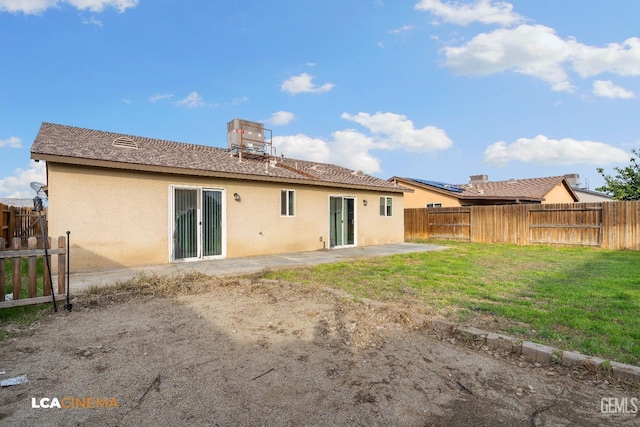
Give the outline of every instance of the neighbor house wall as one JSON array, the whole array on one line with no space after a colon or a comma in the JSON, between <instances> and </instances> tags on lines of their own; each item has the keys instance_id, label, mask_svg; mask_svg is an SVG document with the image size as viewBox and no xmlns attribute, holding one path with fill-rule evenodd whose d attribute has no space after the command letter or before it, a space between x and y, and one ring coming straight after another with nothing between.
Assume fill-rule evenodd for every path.
<instances>
[{"instance_id":1,"label":"neighbor house wall","mask_svg":"<svg viewBox=\"0 0 640 427\"><path fill-rule=\"evenodd\" d=\"M552 203L574 203L575 201L563 183L559 182L545 195L542 203L547 204Z\"/></svg>"},{"instance_id":2,"label":"neighbor house wall","mask_svg":"<svg viewBox=\"0 0 640 427\"><path fill-rule=\"evenodd\" d=\"M169 263L170 254L170 186L198 187L224 190L226 209L226 257L233 257L317 250L329 247L329 196L355 197L355 205L357 246L402 242L404 238L403 194L380 191L356 190L230 179L209 178L76 166L48 162L49 213L49 234L53 236L64 235L67 230L71 232L71 271L105 268L124 267ZM293 217L280 216L280 191L284 189L294 190L296 194L296 211ZM379 196L393 196L393 215L388 217L379 216ZM234 193L239 193L240 201L234 200Z\"/></svg>"},{"instance_id":3,"label":"neighbor house wall","mask_svg":"<svg viewBox=\"0 0 640 427\"><path fill-rule=\"evenodd\" d=\"M399 184L405 187L410 188L414 190L414 192L407 192L404 196L404 203L406 208L425 208L428 203L441 203L443 207L461 207L460 201L456 198L433 191L427 190L421 187L415 186L403 181Z\"/></svg>"}]
</instances>

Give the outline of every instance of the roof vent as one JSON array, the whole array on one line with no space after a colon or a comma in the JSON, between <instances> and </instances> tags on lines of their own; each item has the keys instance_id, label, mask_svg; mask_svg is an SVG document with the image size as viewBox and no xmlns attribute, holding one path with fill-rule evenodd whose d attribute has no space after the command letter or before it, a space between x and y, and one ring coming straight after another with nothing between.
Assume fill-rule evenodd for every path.
<instances>
[{"instance_id":1,"label":"roof vent","mask_svg":"<svg viewBox=\"0 0 640 427\"><path fill-rule=\"evenodd\" d=\"M117 147L130 148L138 149L139 147L137 143L132 139L128 137L122 136L121 136L114 139L112 145Z\"/></svg>"}]
</instances>

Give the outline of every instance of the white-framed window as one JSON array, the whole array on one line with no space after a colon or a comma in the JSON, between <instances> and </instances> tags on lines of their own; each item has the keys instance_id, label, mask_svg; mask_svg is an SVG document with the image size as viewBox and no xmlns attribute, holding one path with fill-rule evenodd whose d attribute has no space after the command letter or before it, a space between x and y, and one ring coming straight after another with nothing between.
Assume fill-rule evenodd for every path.
<instances>
[{"instance_id":1,"label":"white-framed window","mask_svg":"<svg viewBox=\"0 0 640 427\"><path fill-rule=\"evenodd\" d=\"M392 197L385 196L381 196L380 199L380 216L391 217L392 215Z\"/></svg>"},{"instance_id":2,"label":"white-framed window","mask_svg":"<svg viewBox=\"0 0 640 427\"><path fill-rule=\"evenodd\" d=\"M295 190L281 190L281 194L280 201L281 208L280 210L281 216L295 216Z\"/></svg>"},{"instance_id":3,"label":"white-framed window","mask_svg":"<svg viewBox=\"0 0 640 427\"><path fill-rule=\"evenodd\" d=\"M442 207L442 203L426 203L425 207L428 208L438 208Z\"/></svg>"}]
</instances>

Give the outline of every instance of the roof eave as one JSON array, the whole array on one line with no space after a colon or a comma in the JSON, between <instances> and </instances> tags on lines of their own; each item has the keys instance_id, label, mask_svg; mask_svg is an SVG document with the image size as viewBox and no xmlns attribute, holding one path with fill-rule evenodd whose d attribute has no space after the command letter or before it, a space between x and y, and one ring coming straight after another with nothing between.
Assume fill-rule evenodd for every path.
<instances>
[{"instance_id":1,"label":"roof eave","mask_svg":"<svg viewBox=\"0 0 640 427\"><path fill-rule=\"evenodd\" d=\"M425 190L433 191L440 194L449 196L453 197L457 197L461 193L457 193L450 191L444 190L437 187L432 186L414 181L413 180L395 176L386 180L394 183L401 182L407 185L412 185ZM415 192L414 189L409 188L410 192Z\"/></svg>"},{"instance_id":2,"label":"roof eave","mask_svg":"<svg viewBox=\"0 0 640 427\"><path fill-rule=\"evenodd\" d=\"M289 178L252 174L245 174L210 170L181 168L143 164L119 162L89 159L77 157L62 156L33 152L32 150L31 155L31 159L39 161L84 166L157 173L231 179L286 183L325 187L343 188L365 190L393 193L404 193L406 189L399 187L382 187L360 184L351 184L329 181Z\"/></svg>"}]
</instances>

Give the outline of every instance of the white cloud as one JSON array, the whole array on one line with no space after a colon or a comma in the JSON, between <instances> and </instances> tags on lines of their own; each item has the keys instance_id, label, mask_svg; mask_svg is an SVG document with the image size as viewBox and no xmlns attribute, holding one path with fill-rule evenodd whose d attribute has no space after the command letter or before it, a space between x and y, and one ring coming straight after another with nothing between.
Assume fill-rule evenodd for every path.
<instances>
[{"instance_id":1,"label":"white cloud","mask_svg":"<svg viewBox=\"0 0 640 427\"><path fill-rule=\"evenodd\" d=\"M625 40L622 44L616 43L611 43L604 48L582 45L577 45L575 57L573 61L573 67L581 76L585 77L597 75L604 73L609 72L625 76L640 76L640 38L635 37Z\"/></svg>"},{"instance_id":2,"label":"white cloud","mask_svg":"<svg viewBox=\"0 0 640 427\"><path fill-rule=\"evenodd\" d=\"M274 125L287 125L295 119L295 114L291 112L283 111L274 112L269 120L269 122Z\"/></svg>"},{"instance_id":3,"label":"white cloud","mask_svg":"<svg viewBox=\"0 0 640 427\"><path fill-rule=\"evenodd\" d=\"M413 122L405 116L392 113L377 113L373 115L363 112L353 115L344 112L341 118L360 124L369 130L369 135L353 129L347 129L334 132L330 141L311 137L301 134L290 136L274 137L273 142L280 153L284 153L289 157L320 162L329 162L370 174L381 172L381 160L372 154L372 150L400 150L414 152L431 152L451 147L452 143L443 130L430 126L419 129L415 128Z\"/></svg>"},{"instance_id":4,"label":"white cloud","mask_svg":"<svg viewBox=\"0 0 640 427\"><path fill-rule=\"evenodd\" d=\"M368 174L381 172L380 161L368 152L376 146L371 138L353 130L344 130L333 133L331 142L301 134L286 136L278 136L273 138L273 143L277 148L279 153L287 157L317 162L332 163L355 170L360 170Z\"/></svg>"},{"instance_id":5,"label":"white cloud","mask_svg":"<svg viewBox=\"0 0 640 427\"><path fill-rule=\"evenodd\" d=\"M31 162L28 169L16 169L13 175L4 178L0 178L0 196L14 198L31 198L35 196L35 192L30 187L30 183L35 181L40 182L46 182L46 169L45 162Z\"/></svg>"},{"instance_id":6,"label":"white cloud","mask_svg":"<svg viewBox=\"0 0 640 427\"><path fill-rule=\"evenodd\" d=\"M374 173L381 172L381 161L370 153L370 150L376 149L376 143L374 139L354 130L349 129L341 131L336 131L333 135L334 141L331 147L331 162L355 170L359 170L369 174Z\"/></svg>"},{"instance_id":7,"label":"white cloud","mask_svg":"<svg viewBox=\"0 0 640 427\"><path fill-rule=\"evenodd\" d=\"M604 143L591 141L582 141L566 138L558 140L549 138L543 135L539 135L533 138L521 138L510 144L503 141L497 142L489 146L485 151L484 159L485 163L503 166L512 161L548 165L566 165L579 164L602 165L628 161L628 153L623 150Z\"/></svg>"},{"instance_id":8,"label":"white cloud","mask_svg":"<svg viewBox=\"0 0 640 427\"><path fill-rule=\"evenodd\" d=\"M12 13L39 14L51 8L57 7L64 4L68 4L81 11L88 10L94 12L101 12L106 7L112 7L116 9L121 13L125 12L127 9L137 7L139 0L0 0L0 11L4 11Z\"/></svg>"},{"instance_id":9,"label":"white cloud","mask_svg":"<svg viewBox=\"0 0 640 427\"><path fill-rule=\"evenodd\" d=\"M486 0L478 0L474 3L468 4L461 4L457 2L444 2L441 0L420 0L415 6L415 10L427 11L440 18L444 21L460 25L467 25L474 22L478 22L486 24L497 24L503 26L508 26L520 23L524 21L523 17L513 11L513 5L507 2Z\"/></svg>"},{"instance_id":10,"label":"white cloud","mask_svg":"<svg viewBox=\"0 0 640 427\"><path fill-rule=\"evenodd\" d=\"M542 79L551 85L554 90L561 91L571 91L572 87L567 74L562 64L571 57L573 51L572 46L576 43L572 41L567 42L556 35L553 29L540 25L521 25L514 29L499 29L489 33L481 33L462 46L444 48L446 64L457 73L487 75L512 70L519 73Z\"/></svg>"},{"instance_id":11,"label":"white cloud","mask_svg":"<svg viewBox=\"0 0 640 427\"><path fill-rule=\"evenodd\" d=\"M112 7L116 9L122 14L126 9L135 7L138 3L138 0L64 0L68 3L80 10L89 10L95 12L100 12L106 7Z\"/></svg>"},{"instance_id":12,"label":"white cloud","mask_svg":"<svg viewBox=\"0 0 640 427\"><path fill-rule=\"evenodd\" d=\"M232 101L232 105L240 105L248 101L250 99L246 96L244 96L242 97L233 99Z\"/></svg>"},{"instance_id":13,"label":"white cloud","mask_svg":"<svg viewBox=\"0 0 640 427\"><path fill-rule=\"evenodd\" d=\"M413 122L403 115L392 113L377 113L373 115L361 112L355 115L351 115L347 113L342 114L342 118L359 124L369 129L376 139L376 144L378 148L391 150L400 149L413 152L432 152L450 148L453 144L446 134L447 133L443 130L430 125L420 129L416 129Z\"/></svg>"},{"instance_id":14,"label":"white cloud","mask_svg":"<svg viewBox=\"0 0 640 427\"><path fill-rule=\"evenodd\" d=\"M211 106L211 104L205 102L201 96L196 92L192 92L183 99L176 102L177 105L184 106L191 108Z\"/></svg>"},{"instance_id":15,"label":"white cloud","mask_svg":"<svg viewBox=\"0 0 640 427\"><path fill-rule=\"evenodd\" d=\"M4 11L12 13L17 13L21 12L25 14L37 14L42 12L45 10L55 6L60 2L57 0L0 0L0 11Z\"/></svg>"},{"instance_id":16,"label":"white cloud","mask_svg":"<svg viewBox=\"0 0 640 427\"><path fill-rule=\"evenodd\" d=\"M328 162L330 157L329 143L321 139L313 138L303 134L286 136L279 136L273 137L273 144L277 149L279 155L284 155L287 157L317 162Z\"/></svg>"},{"instance_id":17,"label":"white cloud","mask_svg":"<svg viewBox=\"0 0 640 427\"><path fill-rule=\"evenodd\" d=\"M152 95L149 99L150 102L156 102L161 100L168 99L172 98L174 95L170 93L165 93L167 94L156 94Z\"/></svg>"},{"instance_id":18,"label":"white cloud","mask_svg":"<svg viewBox=\"0 0 640 427\"><path fill-rule=\"evenodd\" d=\"M82 22L83 24L88 25L95 25L101 28L103 27L103 23L99 20L94 17L96 16L92 16L88 19L84 18Z\"/></svg>"},{"instance_id":19,"label":"white cloud","mask_svg":"<svg viewBox=\"0 0 640 427\"><path fill-rule=\"evenodd\" d=\"M613 43L604 48L600 48L581 44L572 38L564 39L558 36L554 29L541 25L521 25L512 29L498 29L489 33L481 33L463 45L445 47L442 51L445 57L445 65L457 73L465 75L487 75L511 71L546 81L554 91L573 91L575 88L571 81L569 72L574 72L583 77L589 77L604 73L611 73L628 76L640 76L640 38L630 38L622 44Z\"/></svg>"},{"instance_id":20,"label":"white cloud","mask_svg":"<svg viewBox=\"0 0 640 427\"><path fill-rule=\"evenodd\" d=\"M334 83L326 83L320 86L316 85L312 82L313 77L305 72L297 76L294 76L286 80L281 86L281 90L292 94L303 93L324 93L330 91L334 87Z\"/></svg>"},{"instance_id":21,"label":"white cloud","mask_svg":"<svg viewBox=\"0 0 640 427\"><path fill-rule=\"evenodd\" d=\"M611 98L635 98L635 94L631 91L625 89L619 86L614 85L610 80L604 81L600 80L596 80L593 84L593 93L597 96Z\"/></svg>"},{"instance_id":22,"label":"white cloud","mask_svg":"<svg viewBox=\"0 0 640 427\"><path fill-rule=\"evenodd\" d=\"M22 148L21 139L18 137L12 136L5 140L0 140L0 147Z\"/></svg>"},{"instance_id":23,"label":"white cloud","mask_svg":"<svg viewBox=\"0 0 640 427\"><path fill-rule=\"evenodd\" d=\"M416 28L414 25L403 25L403 26L389 31L390 34L396 34L405 32L410 31Z\"/></svg>"}]
</instances>

